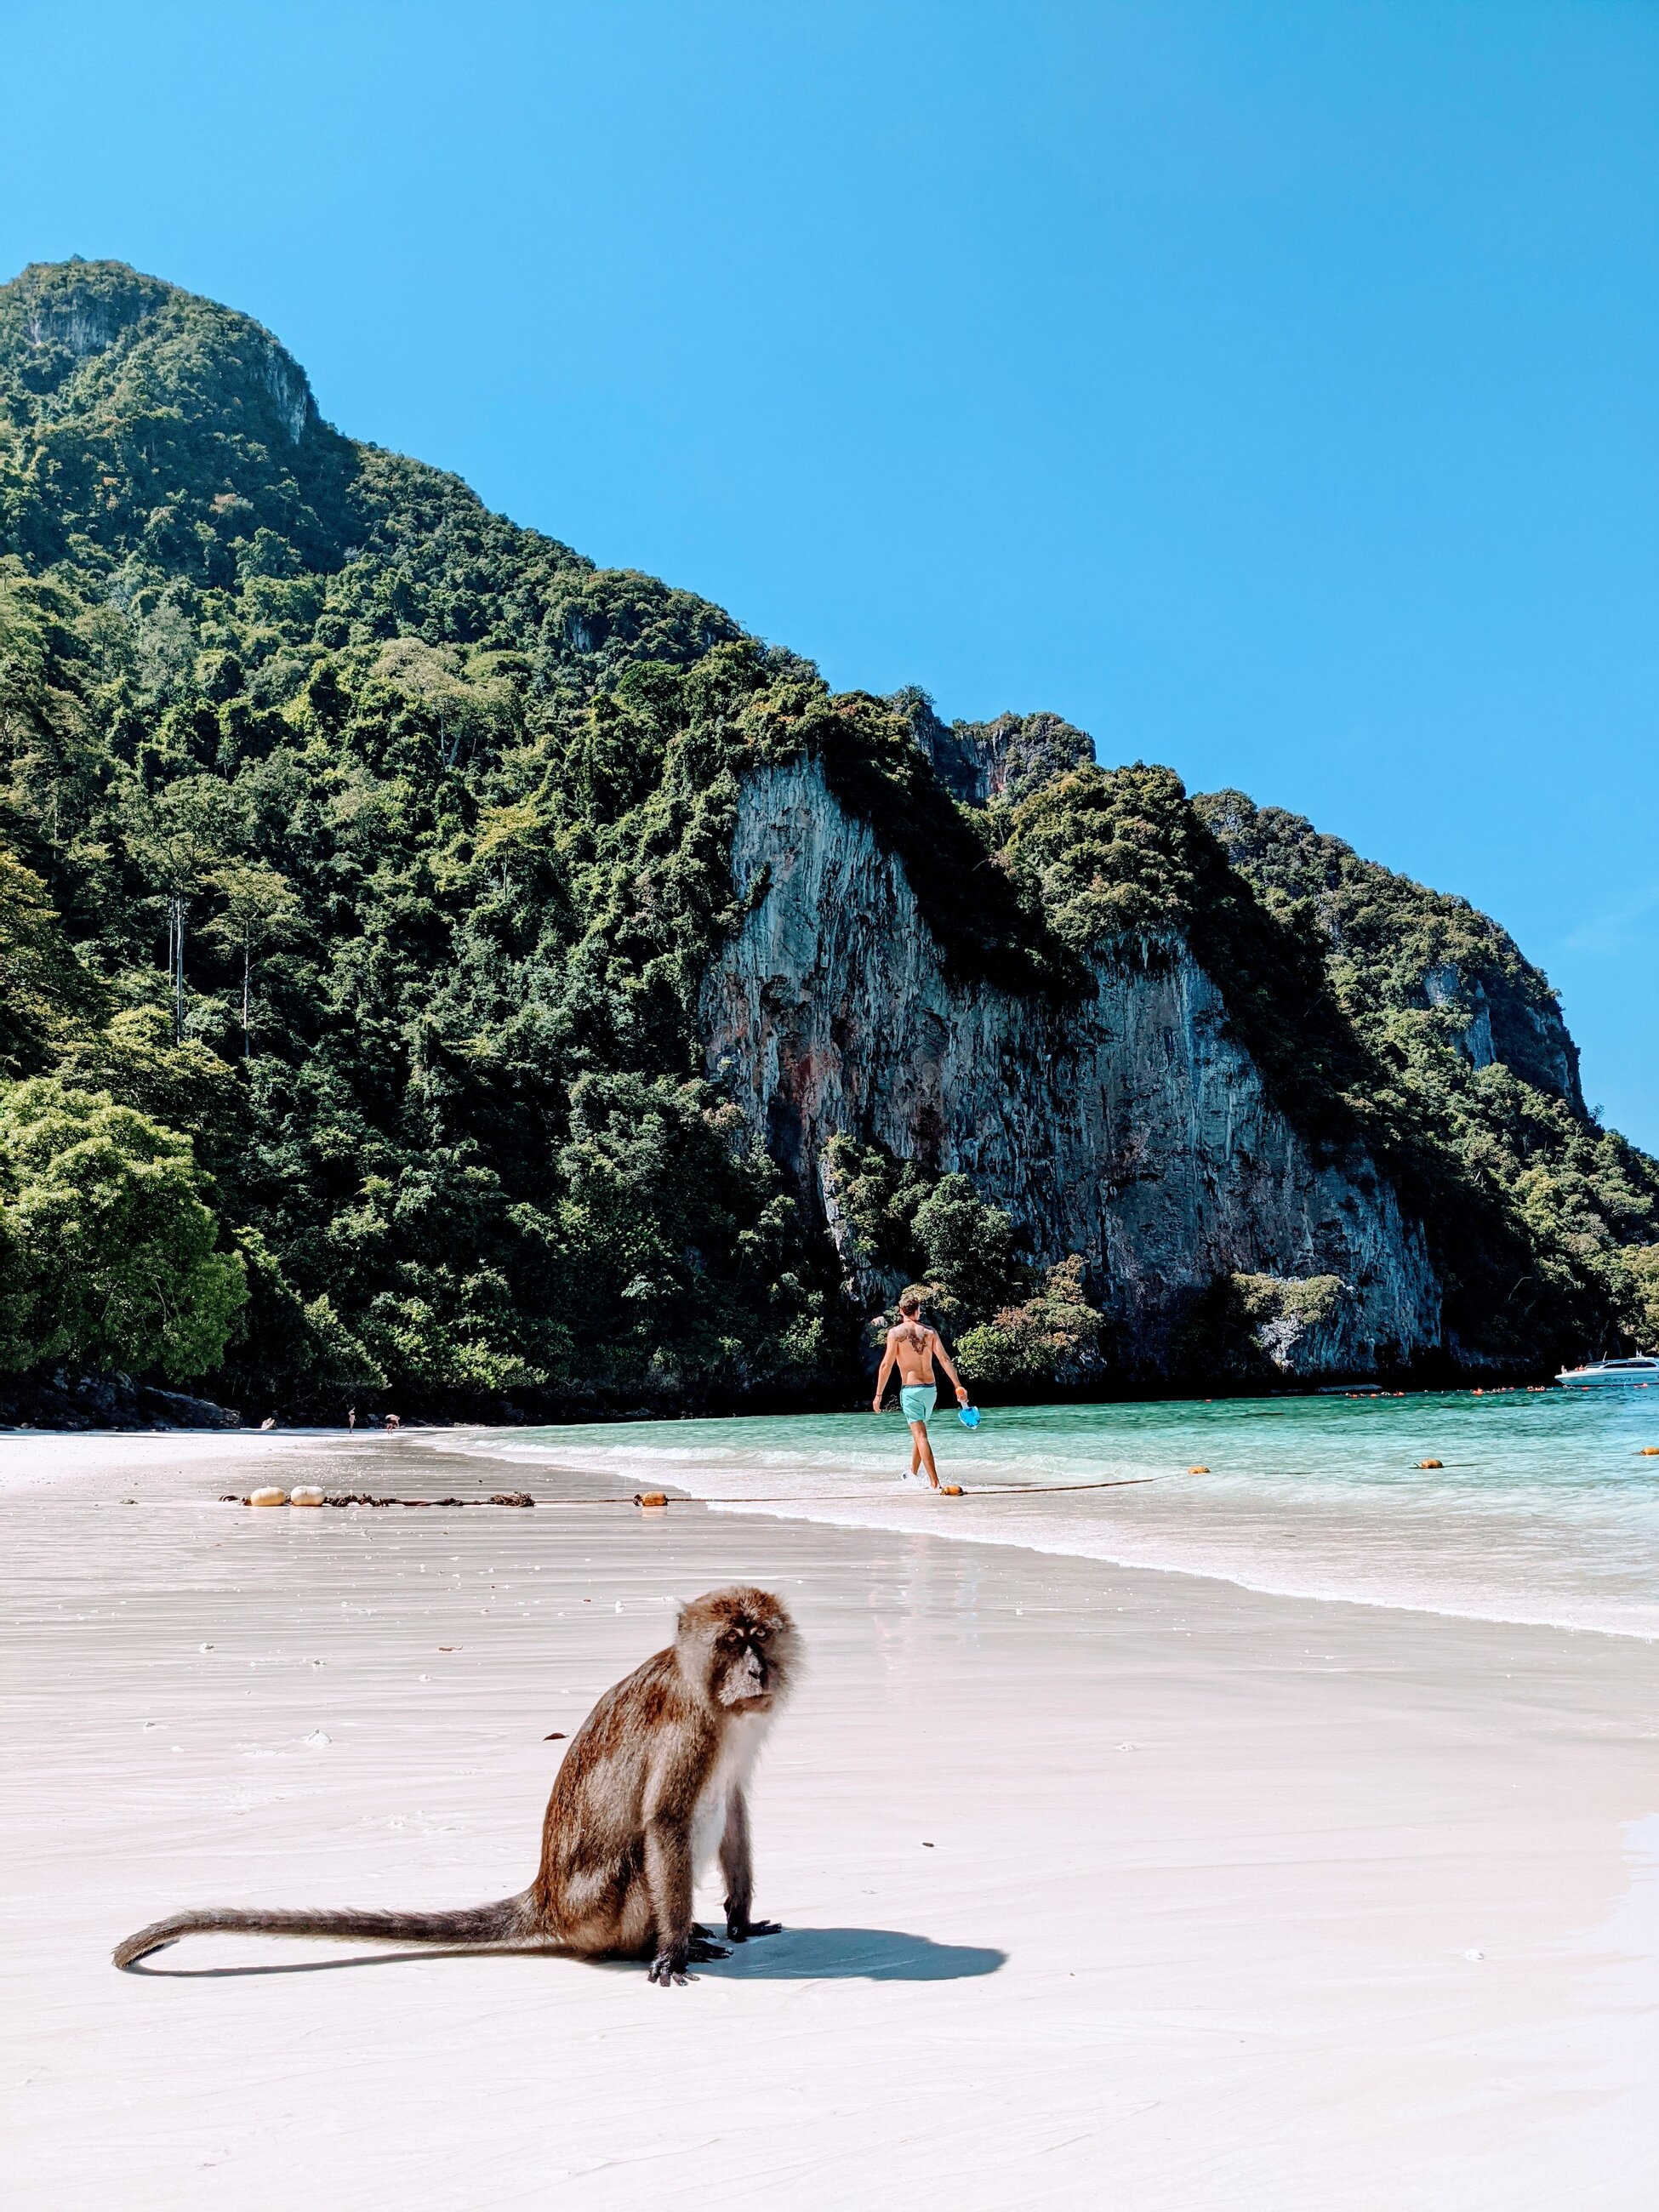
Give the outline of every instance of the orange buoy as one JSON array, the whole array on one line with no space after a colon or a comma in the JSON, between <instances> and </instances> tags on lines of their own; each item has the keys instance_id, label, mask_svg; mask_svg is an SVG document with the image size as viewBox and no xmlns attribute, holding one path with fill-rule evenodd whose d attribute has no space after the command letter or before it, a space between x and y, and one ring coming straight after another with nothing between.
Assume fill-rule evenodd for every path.
<instances>
[{"instance_id":1,"label":"orange buoy","mask_svg":"<svg viewBox=\"0 0 1659 2212\"><path fill-rule=\"evenodd\" d=\"M951 1497L959 1497L964 1494L961 1485L944 1485L942 1488L942 1494Z\"/></svg>"},{"instance_id":2,"label":"orange buoy","mask_svg":"<svg viewBox=\"0 0 1659 2212\"><path fill-rule=\"evenodd\" d=\"M1195 1475L1206 1474L1211 1471L1206 1466L1200 1465L1193 1465L1188 1470L1188 1474Z\"/></svg>"},{"instance_id":3,"label":"orange buoy","mask_svg":"<svg viewBox=\"0 0 1659 2212\"><path fill-rule=\"evenodd\" d=\"M1659 1456L1659 1446L1641 1447L1638 1455L1648 1456Z\"/></svg>"},{"instance_id":4,"label":"orange buoy","mask_svg":"<svg viewBox=\"0 0 1659 2212\"><path fill-rule=\"evenodd\" d=\"M1442 1469L1443 1463L1437 1458L1425 1458L1417 1463L1418 1468L1424 1470Z\"/></svg>"},{"instance_id":5,"label":"orange buoy","mask_svg":"<svg viewBox=\"0 0 1659 2212\"><path fill-rule=\"evenodd\" d=\"M668 1500L665 1494L659 1492L636 1493L635 1502L643 1510L654 1510L665 1509Z\"/></svg>"}]
</instances>

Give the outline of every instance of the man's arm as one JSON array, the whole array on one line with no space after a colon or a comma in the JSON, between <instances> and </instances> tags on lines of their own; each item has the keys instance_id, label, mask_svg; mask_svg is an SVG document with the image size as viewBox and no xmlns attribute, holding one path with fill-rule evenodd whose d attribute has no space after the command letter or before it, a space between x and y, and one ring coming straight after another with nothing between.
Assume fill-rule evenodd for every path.
<instances>
[{"instance_id":1,"label":"man's arm","mask_svg":"<svg viewBox=\"0 0 1659 2212\"><path fill-rule=\"evenodd\" d=\"M896 1359L896 1332L890 1330L886 1341L885 1351L877 1382L872 1408L873 1412L879 1413L888 1382Z\"/></svg>"},{"instance_id":2,"label":"man's arm","mask_svg":"<svg viewBox=\"0 0 1659 2212\"><path fill-rule=\"evenodd\" d=\"M951 1379L959 1402L965 1404L968 1401L968 1395L951 1359L936 1330L932 1332L935 1355Z\"/></svg>"}]
</instances>

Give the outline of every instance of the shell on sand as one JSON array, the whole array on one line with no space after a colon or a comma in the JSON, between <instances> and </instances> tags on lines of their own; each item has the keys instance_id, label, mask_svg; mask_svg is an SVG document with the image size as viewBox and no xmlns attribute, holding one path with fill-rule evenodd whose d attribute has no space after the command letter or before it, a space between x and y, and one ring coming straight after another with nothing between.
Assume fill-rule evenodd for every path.
<instances>
[{"instance_id":1,"label":"shell on sand","mask_svg":"<svg viewBox=\"0 0 1659 2212\"><path fill-rule=\"evenodd\" d=\"M252 1492L248 1503L256 1507L282 1506L288 1503L287 1493L278 1487L263 1487Z\"/></svg>"}]
</instances>

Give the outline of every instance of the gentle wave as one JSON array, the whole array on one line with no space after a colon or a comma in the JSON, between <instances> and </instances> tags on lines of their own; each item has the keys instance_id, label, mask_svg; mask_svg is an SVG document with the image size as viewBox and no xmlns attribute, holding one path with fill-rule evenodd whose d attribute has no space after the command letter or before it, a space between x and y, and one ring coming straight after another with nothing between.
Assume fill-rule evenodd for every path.
<instances>
[{"instance_id":1,"label":"gentle wave","mask_svg":"<svg viewBox=\"0 0 1659 2212\"><path fill-rule=\"evenodd\" d=\"M1022 1546L1132 1566L1218 1577L1261 1592L1647 1638L1659 1638L1659 1459L1639 1455L1659 1440L1659 1394L1632 1391L1465 1392L1376 1398L1315 1397L992 1410L971 1434L945 1416L933 1427L941 1474L968 1494L942 1500L903 1479L908 1437L896 1414L769 1417L558 1427L475 1437L469 1448L529 1463L614 1478L620 1486L674 1488L732 1510L764 1510L834 1523Z\"/></svg>"}]
</instances>

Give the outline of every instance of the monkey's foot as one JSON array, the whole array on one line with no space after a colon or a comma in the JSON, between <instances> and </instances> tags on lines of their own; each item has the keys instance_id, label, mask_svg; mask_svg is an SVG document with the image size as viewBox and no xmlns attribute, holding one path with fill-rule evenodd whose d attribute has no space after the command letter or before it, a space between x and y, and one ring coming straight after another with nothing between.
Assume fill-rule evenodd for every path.
<instances>
[{"instance_id":1,"label":"monkey's foot","mask_svg":"<svg viewBox=\"0 0 1659 2212\"><path fill-rule=\"evenodd\" d=\"M648 1982L663 1987L684 1986L696 1977L688 1975L684 1970L685 1959L665 1951L653 1960L648 1974Z\"/></svg>"},{"instance_id":2,"label":"monkey's foot","mask_svg":"<svg viewBox=\"0 0 1659 2212\"><path fill-rule=\"evenodd\" d=\"M693 1932L683 1946L658 1951L649 1968L648 1982L659 1986L683 1986L697 1978L685 1971L690 1964L722 1959L729 1955L729 1948L709 1940L706 1934Z\"/></svg>"}]
</instances>

